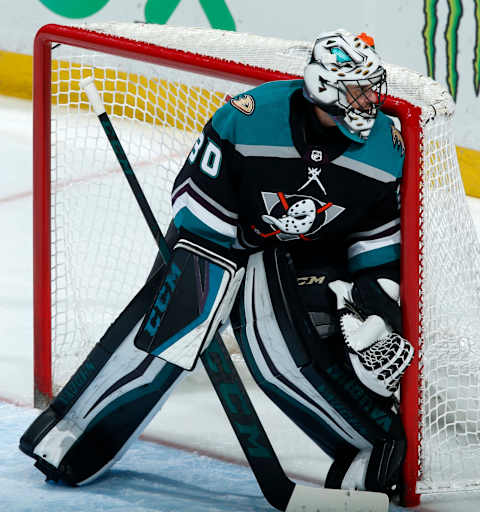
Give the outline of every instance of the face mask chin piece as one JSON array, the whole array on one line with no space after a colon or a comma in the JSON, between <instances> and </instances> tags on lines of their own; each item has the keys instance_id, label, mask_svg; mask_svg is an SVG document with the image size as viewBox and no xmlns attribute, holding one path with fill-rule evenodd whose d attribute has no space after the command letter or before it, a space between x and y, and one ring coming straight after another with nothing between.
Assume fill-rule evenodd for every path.
<instances>
[{"instance_id":1,"label":"face mask chin piece","mask_svg":"<svg viewBox=\"0 0 480 512\"><path fill-rule=\"evenodd\" d=\"M341 132L347 137L353 141L359 143L363 144L367 141L374 123L375 119L372 120L371 127L360 131L358 129L354 130L351 127L346 121L344 117L332 116L335 123Z\"/></svg>"},{"instance_id":2,"label":"face mask chin piece","mask_svg":"<svg viewBox=\"0 0 480 512\"><path fill-rule=\"evenodd\" d=\"M360 143L365 143L367 140L373 128L376 118L376 108L374 114L368 116L363 112L360 116L358 111L352 109L347 111L346 111L344 116L332 116L336 124L342 132L345 135L354 141Z\"/></svg>"}]
</instances>

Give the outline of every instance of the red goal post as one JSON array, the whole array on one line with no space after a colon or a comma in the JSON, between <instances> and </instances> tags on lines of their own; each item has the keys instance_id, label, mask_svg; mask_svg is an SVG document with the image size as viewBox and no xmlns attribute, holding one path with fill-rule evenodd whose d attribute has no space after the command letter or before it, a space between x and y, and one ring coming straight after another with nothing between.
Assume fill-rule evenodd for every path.
<instances>
[{"instance_id":1,"label":"red goal post","mask_svg":"<svg viewBox=\"0 0 480 512\"><path fill-rule=\"evenodd\" d=\"M34 355L35 405L43 408L59 388L52 376L52 360L56 357L61 360L64 356L54 354L57 331L52 322L76 313L67 311L67 305L55 310L52 300L69 273L66 263L59 260L70 251L58 249L55 243L65 237L66 224L55 217L67 199L56 199L57 190L75 189L77 183L86 184L87 178L71 178L52 184L56 169L64 157L58 149L67 145L55 129L67 132L69 128L58 128L63 122L53 118L52 109L58 108L71 125L77 122L74 114L86 109L75 86L69 92L67 81L79 70L75 61L71 70L55 71L52 66L52 48L65 47L119 57L137 63L146 63L192 74L220 80L221 84L232 81L243 84L244 89L266 81L299 78L312 44L298 41L292 42L226 32L133 24L109 24L82 27L46 25L37 32L34 47ZM424 485L425 493L443 490L443 482L438 489L423 463L429 455L422 443L425 438L425 416L432 412L425 409L425 393L431 382L425 383L424 343L428 336L424 322L425 278L425 162L449 172L441 176L428 175L428 188L438 182L455 185L455 194L458 188L458 165L453 161L451 140L443 132L433 141L426 139L425 126L434 126L437 118L451 125L454 104L448 94L438 84L416 73L389 65L386 76L395 78L389 84L389 95L383 108L384 112L399 119L406 148L404 174L401 192L402 258L401 296L404 321L404 334L416 348L415 358L403 380L401 405L408 441L408 450L404 468L405 488L404 501L409 506L419 502L419 481L428 482ZM179 113L177 99L172 100L184 127L176 120L164 130L191 130L184 119L194 101L205 117L210 111L196 88L191 99L186 99ZM137 107L153 94L151 89L120 109L112 106L119 118L131 107L136 111L126 118L138 117ZM217 41L211 47L194 53L191 48L203 37ZM169 86L149 112L165 105L173 89ZM90 204L83 213L61 214L65 217L88 217ZM268 50L281 55L280 64L268 56ZM56 85L51 81L54 74L67 76ZM82 145L81 132L75 131L75 143ZM97 342L91 334L87 334L87 344ZM124 97L128 96L131 86L130 82L124 88ZM85 141L90 140L90 128L85 128ZM122 75L122 84L132 76L127 73ZM246 61L245 55L250 53L254 56L251 62ZM142 82L140 70L133 81ZM155 92L163 79L157 79L154 85ZM175 86L175 94L182 95L181 87ZM74 329L82 330L78 322L74 320ZM451 245L456 240L449 238L443 242ZM67 287L63 295L75 294ZM171 43L170 36L176 30L175 41ZM69 105L70 98L75 98L75 106ZM57 61L66 62L67 58L62 56ZM232 54L227 53L229 47L235 48ZM456 205L459 199L455 196L452 200ZM242 46L245 37L247 52ZM143 39L142 30L149 32ZM67 372L73 372L75 364ZM69 252L76 255L75 248ZM474 254L479 253L475 245Z\"/></svg>"}]
</instances>

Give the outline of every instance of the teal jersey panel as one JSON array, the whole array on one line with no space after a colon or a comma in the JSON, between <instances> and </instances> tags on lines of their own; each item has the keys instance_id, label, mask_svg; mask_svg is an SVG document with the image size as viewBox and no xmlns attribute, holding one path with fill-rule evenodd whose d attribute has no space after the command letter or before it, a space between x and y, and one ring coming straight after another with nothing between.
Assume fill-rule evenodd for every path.
<instances>
[{"instance_id":1,"label":"teal jersey panel","mask_svg":"<svg viewBox=\"0 0 480 512\"><path fill-rule=\"evenodd\" d=\"M233 144L240 144L264 146L293 146L290 123L290 99L293 93L303 87L303 80L286 80L280 81L268 82L237 96L217 111L212 118L212 126L222 139L228 140ZM247 112L232 105L239 104L243 98L251 110Z\"/></svg>"},{"instance_id":2,"label":"teal jersey panel","mask_svg":"<svg viewBox=\"0 0 480 512\"><path fill-rule=\"evenodd\" d=\"M402 175L404 155L403 141L401 145L398 140L399 132L395 129L393 121L387 116L381 112L379 112L368 140L364 143L352 143L342 156L350 158L379 169L390 174L395 178L399 179Z\"/></svg>"}]
</instances>

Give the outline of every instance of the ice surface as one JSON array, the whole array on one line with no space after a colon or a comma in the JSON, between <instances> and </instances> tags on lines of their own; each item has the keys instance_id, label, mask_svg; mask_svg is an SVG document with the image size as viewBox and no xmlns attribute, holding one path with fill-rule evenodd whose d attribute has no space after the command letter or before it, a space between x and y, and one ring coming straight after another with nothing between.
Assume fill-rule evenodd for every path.
<instances>
[{"instance_id":1,"label":"ice surface","mask_svg":"<svg viewBox=\"0 0 480 512\"><path fill-rule=\"evenodd\" d=\"M93 484L76 488L45 482L40 473L33 469L30 459L18 452L19 433L23 432L39 412L9 404L0 403L0 502L0 509L5 512L48 511L70 512L89 511L169 512L176 511L201 512L246 512L274 510L263 497L249 469L235 464L230 464L196 454L138 440L117 464L108 473Z\"/></svg>"}]
</instances>

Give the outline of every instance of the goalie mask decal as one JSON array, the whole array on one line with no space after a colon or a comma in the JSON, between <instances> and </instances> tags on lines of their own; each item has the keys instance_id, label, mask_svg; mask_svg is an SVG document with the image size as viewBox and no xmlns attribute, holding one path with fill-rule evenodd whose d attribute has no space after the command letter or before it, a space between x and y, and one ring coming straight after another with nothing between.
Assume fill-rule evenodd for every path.
<instances>
[{"instance_id":1,"label":"goalie mask decal","mask_svg":"<svg viewBox=\"0 0 480 512\"><path fill-rule=\"evenodd\" d=\"M252 227L256 233L263 237L276 236L280 241L285 241L297 239L310 240L322 227L330 222L345 210L345 209L330 202L323 202L316 198L310 196L296 195L286 195L282 193L262 192L262 196L267 210L267 214L262 216L262 220L271 226L273 231L269 233L262 233L252 225Z\"/></svg>"},{"instance_id":2,"label":"goalie mask decal","mask_svg":"<svg viewBox=\"0 0 480 512\"><path fill-rule=\"evenodd\" d=\"M249 116L253 114L255 107L255 103L254 99L251 95L247 94L243 94L231 99L230 102L232 106L244 114Z\"/></svg>"}]
</instances>

